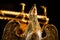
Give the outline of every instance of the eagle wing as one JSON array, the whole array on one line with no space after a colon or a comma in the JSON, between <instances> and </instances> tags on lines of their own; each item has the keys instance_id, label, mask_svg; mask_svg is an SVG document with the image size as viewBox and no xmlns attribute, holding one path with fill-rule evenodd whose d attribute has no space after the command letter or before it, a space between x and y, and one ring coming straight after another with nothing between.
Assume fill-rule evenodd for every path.
<instances>
[{"instance_id":1,"label":"eagle wing","mask_svg":"<svg viewBox=\"0 0 60 40\"><path fill-rule=\"evenodd\" d=\"M19 37L15 35L15 33L14 29L18 26L19 26L19 23L15 21L9 21L6 25L3 32L2 39L3 40L19 40Z\"/></svg>"},{"instance_id":2,"label":"eagle wing","mask_svg":"<svg viewBox=\"0 0 60 40\"><path fill-rule=\"evenodd\" d=\"M56 26L53 25L53 24L49 24L45 26L44 30L46 34L47 35L43 38L41 39L44 40L58 40L58 31L56 27Z\"/></svg>"}]
</instances>

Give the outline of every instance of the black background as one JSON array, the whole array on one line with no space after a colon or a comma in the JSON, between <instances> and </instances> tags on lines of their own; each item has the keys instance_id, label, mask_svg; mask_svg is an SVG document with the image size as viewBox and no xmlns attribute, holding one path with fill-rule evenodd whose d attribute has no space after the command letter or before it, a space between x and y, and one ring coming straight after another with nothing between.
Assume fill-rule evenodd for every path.
<instances>
[{"instance_id":1,"label":"black background","mask_svg":"<svg viewBox=\"0 0 60 40\"><path fill-rule=\"evenodd\" d=\"M59 4L58 0L57 1L47 0L19 0L21 1L15 0L17 1L13 0L0 0L0 10L5 10L16 11L20 12L21 11L21 7L20 3L25 3L26 4L25 11L25 12L29 12L29 11L33 5L34 4L38 5L37 6L37 9L39 14L42 13L43 13L43 12L40 7L41 6L46 6L47 8L47 16L50 18L49 23L50 24L54 24L58 30L58 33L60 32L59 31L60 27L59 29L60 25L59 26L60 22L59 19L60 21L59 8ZM3 32L3 30L5 26L8 21L9 20L0 20L0 40ZM59 35L59 34L58 34L58 35Z\"/></svg>"}]
</instances>

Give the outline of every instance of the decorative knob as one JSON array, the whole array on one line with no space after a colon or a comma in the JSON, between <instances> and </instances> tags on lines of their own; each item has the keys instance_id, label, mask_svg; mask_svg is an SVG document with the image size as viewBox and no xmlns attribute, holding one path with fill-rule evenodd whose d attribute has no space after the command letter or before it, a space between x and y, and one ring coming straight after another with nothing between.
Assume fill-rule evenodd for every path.
<instances>
[{"instance_id":1,"label":"decorative knob","mask_svg":"<svg viewBox=\"0 0 60 40\"><path fill-rule=\"evenodd\" d=\"M47 16L46 9L46 7L45 6L41 6L44 10L44 15Z\"/></svg>"},{"instance_id":2,"label":"decorative knob","mask_svg":"<svg viewBox=\"0 0 60 40\"><path fill-rule=\"evenodd\" d=\"M20 5L22 5L22 12L24 12L25 7L25 3L21 3Z\"/></svg>"}]
</instances>

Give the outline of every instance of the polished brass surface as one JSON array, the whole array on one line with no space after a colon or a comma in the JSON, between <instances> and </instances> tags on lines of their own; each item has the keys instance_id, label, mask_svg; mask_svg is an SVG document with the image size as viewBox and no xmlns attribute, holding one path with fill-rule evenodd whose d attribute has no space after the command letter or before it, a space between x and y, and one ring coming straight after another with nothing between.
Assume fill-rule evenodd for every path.
<instances>
[{"instance_id":1,"label":"polished brass surface","mask_svg":"<svg viewBox=\"0 0 60 40\"><path fill-rule=\"evenodd\" d=\"M29 19L29 14L28 13L24 13L24 12L14 12L14 11L6 11L6 10L0 10L0 13L2 16L0 16L0 19L5 19L5 20L21 20L21 21L26 22L27 20L25 20L25 17L27 17ZM46 20L46 23L48 23L49 20L49 18L47 18L46 16L43 16L43 15L37 15L38 19ZM7 15L15 15L16 17L14 18L13 17L9 17L9 16L8 17L4 16L6 13ZM22 18L23 19L17 18L19 16L23 15L22 17L24 18ZM23 17L24 16L24 17ZM25 21L24 20L25 20ZM42 23L42 22L41 23Z\"/></svg>"},{"instance_id":2,"label":"polished brass surface","mask_svg":"<svg viewBox=\"0 0 60 40\"><path fill-rule=\"evenodd\" d=\"M21 3L22 7L22 11L21 12L17 12L5 10L0 10L0 19L4 20L2 19L6 20L10 20L9 21L6 25L3 32L2 40L58 40L58 31L56 27L52 24L48 24L49 22L49 18L47 16L47 11L45 6L42 6L40 7L44 9L44 15L37 15L37 11L36 4L34 4L34 5L30 11L28 12L30 13L26 13L24 12L25 6L25 4L23 3ZM44 37L42 37L42 34L44 30L46 34L46 36ZM6 16L6 14L12 16L12 17ZM14 15L16 17L13 17ZM43 26L41 26L42 23ZM20 18L18 18L19 16ZM21 18L21 17L22 17L23 18Z\"/></svg>"}]
</instances>

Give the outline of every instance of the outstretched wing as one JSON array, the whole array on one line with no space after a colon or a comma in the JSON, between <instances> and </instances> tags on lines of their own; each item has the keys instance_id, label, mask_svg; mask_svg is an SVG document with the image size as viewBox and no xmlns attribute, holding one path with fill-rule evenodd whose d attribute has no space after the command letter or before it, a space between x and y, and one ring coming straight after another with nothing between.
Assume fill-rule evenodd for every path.
<instances>
[{"instance_id":1,"label":"outstretched wing","mask_svg":"<svg viewBox=\"0 0 60 40\"><path fill-rule=\"evenodd\" d=\"M15 26L19 26L19 23L15 21L9 21L6 25L3 32L2 39L3 40L19 40L19 38L15 35L15 31L13 30L17 27Z\"/></svg>"},{"instance_id":2,"label":"outstretched wing","mask_svg":"<svg viewBox=\"0 0 60 40\"><path fill-rule=\"evenodd\" d=\"M58 40L58 31L56 27L52 24L49 24L45 26L44 31L46 32L46 36L43 38L41 39L44 40Z\"/></svg>"}]
</instances>

